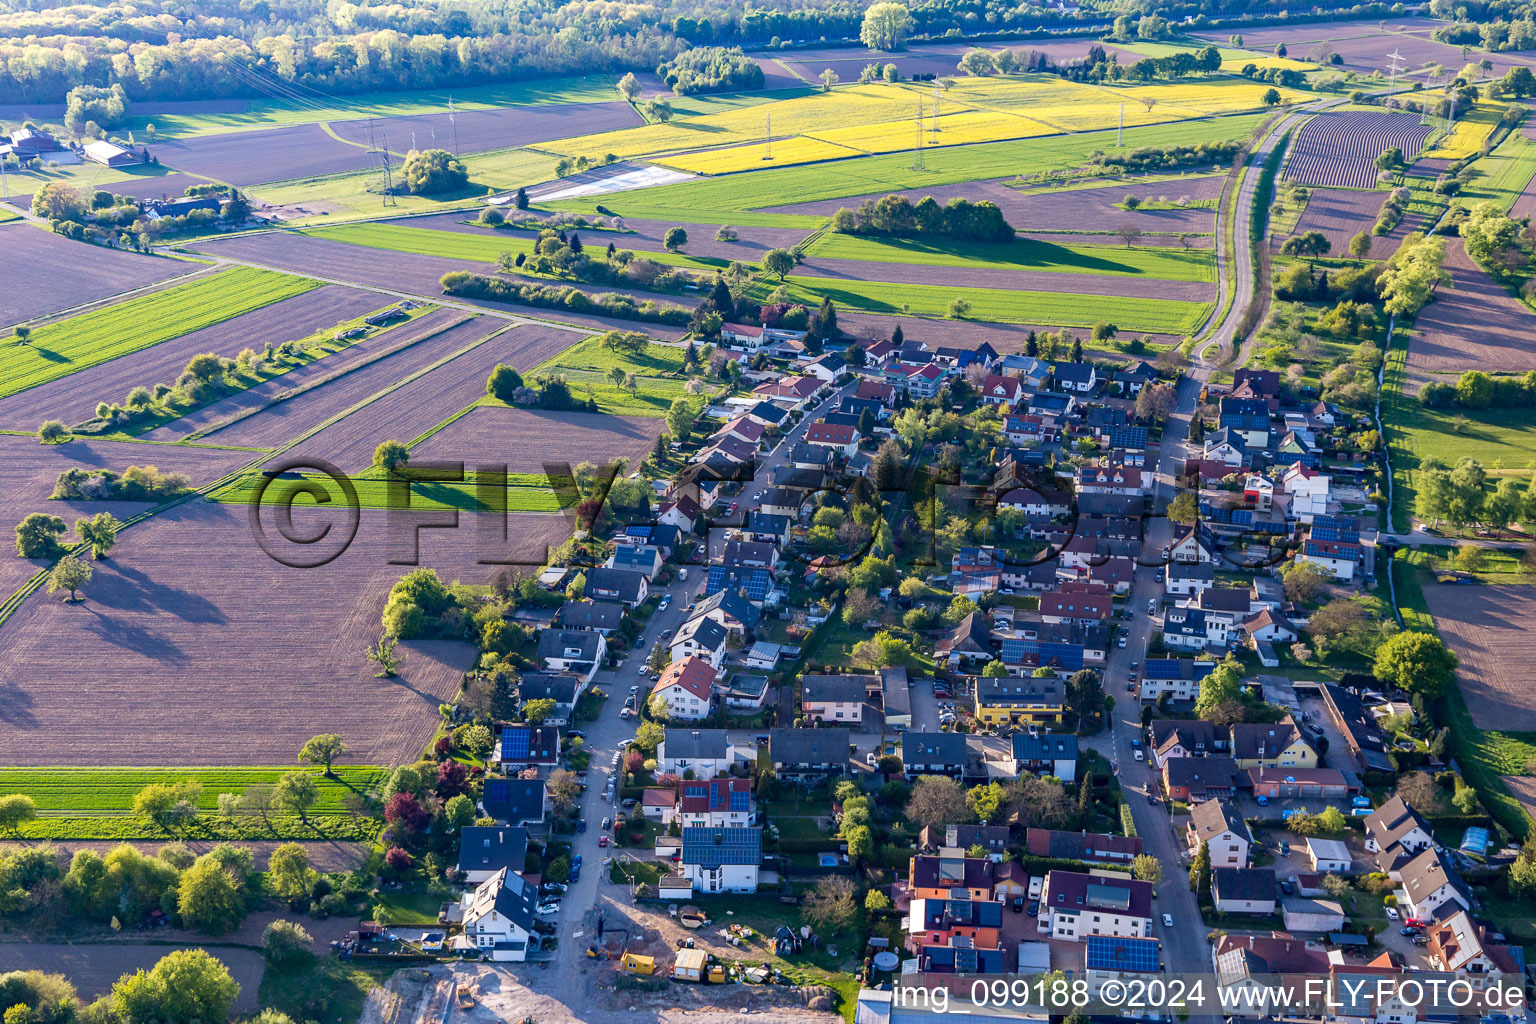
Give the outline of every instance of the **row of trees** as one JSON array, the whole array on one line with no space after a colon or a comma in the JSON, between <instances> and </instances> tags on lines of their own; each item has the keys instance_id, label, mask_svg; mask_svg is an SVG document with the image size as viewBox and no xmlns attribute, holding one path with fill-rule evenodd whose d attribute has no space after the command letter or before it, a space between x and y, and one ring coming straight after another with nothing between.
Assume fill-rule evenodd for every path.
<instances>
[{"instance_id":1,"label":"row of trees","mask_svg":"<svg viewBox=\"0 0 1536 1024\"><path fill-rule=\"evenodd\" d=\"M831 230L841 233L904 237L921 236L941 236L970 241L1009 242L1015 238L1015 230L1004 218L1000 208L990 201L972 202L962 198L952 198L941 207L930 195L913 204L905 196L892 194L876 200L866 200L855 210L840 208L832 215Z\"/></svg>"}]
</instances>

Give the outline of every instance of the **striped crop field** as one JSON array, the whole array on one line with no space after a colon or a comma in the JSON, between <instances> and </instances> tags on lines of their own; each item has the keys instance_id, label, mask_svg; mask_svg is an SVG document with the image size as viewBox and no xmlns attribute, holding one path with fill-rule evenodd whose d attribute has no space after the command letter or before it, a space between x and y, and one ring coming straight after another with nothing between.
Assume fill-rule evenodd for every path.
<instances>
[{"instance_id":1,"label":"striped crop field","mask_svg":"<svg viewBox=\"0 0 1536 1024\"><path fill-rule=\"evenodd\" d=\"M1440 136L1431 147L1422 152L1423 158L1457 160L1466 158L1478 153L1498 124L1504 109L1497 104L1481 102L1465 113L1459 114L1451 131Z\"/></svg>"},{"instance_id":2,"label":"striped crop field","mask_svg":"<svg viewBox=\"0 0 1536 1024\"><path fill-rule=\"evenodd\" d=\"M1378 172L1374 161L1386 149L1397 146L1409 162L1416 158L1430 130L1413 115L1380 111L1347 111L1319 113L1294 134L1284 174L1286 180L1313 186L1363 188L1375 188Z\"/></svg>"},{"instance_id":3,"label":"striped crop field","mask_svg":"<svg viewBox=\"0 0 1536 1024\"><path fill-rule=\"evenodd\" d=\"M350 477L361 508L398 510L423 509L432 510L455 509L471 512L500 511L500 499L495 493L484 493L471 478L463 482L416 481L411 483L408 497L400 488L400 484L364 476ZM548 479L540 474L509 474L505 495L505 511L512 513L549 513L562 511L561 499L550 486ZM264 505L291 504L296 507L313 506L314 500L295 490L309 480L318 485L323 493L329 493L330 477L306 476L301 480L284 478L267 486L261 497ZM254 473L239 477L209 496L212 500L228 504L248 504L266 477Z\"/></svg>"},{"instance_id":4,"label":"striped crop field","mask_svg":"<svg viewBox=\"0 0 1536 1024\"><path fill-rule=\"evenodd\" d=\"M7 342L0 349L0 399L27 389L241 315L319 286L315 280L266 270L238 267L129 300L83 313L36 328L25 346Z\"/></svg>"},{"instance_id":5,"label":"striped crop field","mask_svg":"<svg viewBox=\"0 0 1536 1024\"><path fill-rule=\"evenodd\" d=\"M1208 283L1216 282L1213 250L1149 247L1118 247L1099 245L1065 245L1025 238L1006 244L931 241L859 236L828 232L813 240L806 253L814 257L923 265L1122 276Z\"/></svg>"},{"instance_id":6,"label":"striped crop field","mask_svg":"<svg viewBox=\"0 0 1536 1024\"><path fill-rule=\"evenodd\" d=\"M384 781L385 769L369 766L335 766L335 778L325 778L320 769L297 766L134 768L64 766L39 768L0 768L0 794L23 794L31 797L40 812L130 813L135 794L147 785L198 781L203 787L198 804L200 810L215 810L219 793L242 793L252 785L275 784L286 774L296 771L314 774L318 795L312 814L342 813L345 809L344 798L350 792L362 793Z\"/></svg>"}]
</instances>

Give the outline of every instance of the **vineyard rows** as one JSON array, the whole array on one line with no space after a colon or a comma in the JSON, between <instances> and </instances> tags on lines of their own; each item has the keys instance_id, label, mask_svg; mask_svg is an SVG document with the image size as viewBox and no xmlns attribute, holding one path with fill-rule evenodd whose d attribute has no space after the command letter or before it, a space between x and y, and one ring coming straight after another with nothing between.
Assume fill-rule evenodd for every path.
<instances>
[{"instance_id":1,"label":"vineyard rows","mask_svg":"<svg viewBox=\"0 0 1536 1024\"><path fill-rule=\"evenodd\" d=\"M1285 173L1287 180L1307 185L1330 187L1371 188L1375 187L1378 171L1374 160L1390 147L1399 147L1405 160L1411 161L1417 157L1430 129L1413 115L1374 111L1319 114L1296 134Z\"/></svg>"}]
</instances>

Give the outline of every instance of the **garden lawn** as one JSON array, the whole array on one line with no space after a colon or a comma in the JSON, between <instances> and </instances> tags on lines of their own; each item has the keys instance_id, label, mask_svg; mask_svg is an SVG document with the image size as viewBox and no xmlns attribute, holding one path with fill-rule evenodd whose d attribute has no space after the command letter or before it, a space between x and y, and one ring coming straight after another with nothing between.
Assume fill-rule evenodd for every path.
<instances>
[{"instance_id":1,"label":"garden lawn","mask_svg":"<svg viewBox=\"0 0 1536 1024\"><path fill-rule=\"evenodd\" d=\"M307 234L340 242L385 250L495 264L502 253L532 253L537 240L535 236L507 231L488 232L484 235L426 229L386 223L371 223L306 229ZM663 264L701 269L721 269L729 262L716 258L696 257L681 253L647 251L639 255Z\"/></svg>"},{"instance_id":2,"label":"garden lawn","mask_svg":"<svg viewBox=\"0 0 1536 1024\"><path fill-rule=\"evenodd\" d=\"M827 278L790 276L785 281L791 301L818 306L825 296L842 307L877 312L946 317L951 301L959 297L971 303L966 318L980 321L1024 323L1049 326L1088 328L1100 321L1113 322L1123 331L1184 335L1194 332L1210 313L1215 303L1197 303L1163 299L977 288L961 289L945 286L904 284L896 286L877 281L833 281ZM757 287L765 299L771 285L762 282Z\"/></svg>"},{"instance_id":3,"label":"garden lawn","mask_svg":"<svg viewBox=\"0 0 1536 1024\"><path fill-rule=\"evenodd\" d=\"M1394 390L1384 397L1384 421L1391 452L1399 520L1413 512L1415 495L1414 473L1425 459L1436 459L1451 468L1465 456L1480 462L1488 472L1490 494L1501 477L1512 475L1524 479L1536 454L1536 409L1521 408L1469 411L1429 409Z\"/></svg>"},{"instance_id":4,"label":"garden lawn","mask_svg":"<svg viewBox=\"0 0 1536 1024\"><path fill-rule=\"evenodd\" d=\"M1178 281L1211 282L1216 281L1213 250L1089 245L1066 245L1026 238L1007 243L996 243L868 237L827 232L817 237L808 248L808 254L828 258L911 264L1144 277Z\"/></svg>"},{"instance_id":5,"label":"garden lawn","mask_svg":"<svg viewBox=\"0 0 1536 1024\"><path fill-rule=\"evenodd\" d=\"M544 373L564 374L575 396L584 397L590 392L601 412L625 415L664 416L677 398L686 397L687 376L681 371L685 350L678 347L652 344L639 354L617 351L602 345L599 337L592 337L564 351L526 375L529 379ZM613 384L609 375L615 367L636 375L638 387L634 395ZM496 405L502 403L488 396L480 405Z\"/></svg>"},{"instance_id":6,"label":"garden lawn","mask_svg":"<svg viewBox=\"0 0 1536 1024\"><path fill-rule=\"evenodd\" d=\"M0 350L0 398L240 315L319 286L317 281L271 271L239 267L35 328L27 345L6 344Z\"/></svg>"},{"instance_id":7,"label":"garden lawn","mask_svg":"<svg viewBox=\"0 0 1536 1024\"><path fill-rule=\"evenodd\" d=\"M314 772L319 796L312 812L319 814L344 812L343 799L348 792L365 792L383 781L386 770L371 766L335 766L335 778L324 777L318 769L295 765L291 767L126 768L94 767L0 768L0 794L20 793L32 797L40 812L130 813L134 795L147 785L197 780L204 786L198 805L200 810L216 810L218 794L226 792L241 793L254 784L273 784L291 771Z\"/></svg>"},{"instance_id":8,"label":"garden lawn","mask_svg":"<svg viewBox=\"0 0 1536 1024\"><path fill-rule=\"evenodd\" d=\"M1526 569L1517 550L1484 547L1485 559L1483 567L1470 575L1481 582L1489 584L1520 584L1536 582L1536 572ZM1455 549L1446 547L1422 547L1407 549L1396 556L1398 560L1431 573L1454 572L1465 575L1451 558Z\"/></svg>"}]
</instances>

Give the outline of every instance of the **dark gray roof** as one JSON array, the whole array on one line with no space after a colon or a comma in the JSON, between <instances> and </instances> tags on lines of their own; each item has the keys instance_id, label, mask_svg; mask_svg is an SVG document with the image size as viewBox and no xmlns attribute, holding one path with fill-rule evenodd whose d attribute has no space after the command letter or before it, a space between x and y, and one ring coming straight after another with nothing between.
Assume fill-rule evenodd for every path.
<instances>
[{"instance_id":1,"label":"dark gray roof","mask_svg":"<svg viewBox=\"0 0 1536 1024\"><path fill-rule=\"evenodd\" d=\"M902 735L902 757L905 764L912 764L950 766L962 768L966 760L966 744L964 734L956 733L910 731Z\"/></svg>"},{"instance_id":2,"label":"dark gray roof","mask_svg":"<svg viewBox=\"0 0 1536 1024\"><path fill-rule=\"evenodd\" d=\"M697 601L689 616L690 620L702 617L714 611L719 610L750 627L758 621L762 612L734 590L724 589Z\"/></svg>"},{"instance_id":3,"label":"dark gray roof","mask_svg":"<svg viewBox=\"0 0 1536 1024\"><path fill-rule=\"evenodd\" d=\"M711 651L719 649L726 639L728 630L713 618L695 617L687 621L672 640L672 644L676 645L691 639L701 649Z\"/></svg>"},{"instance_id":4,"label":"dark gray roof","mask_svg":"<svg viewBox=\"0 0 1536 1024\"><path fill-rule=\"evenodd\" d=\"M642 588L646 582L644 574L631 570L599 568L586 570L586 593L608 595L611 591L619 600L627 602L638 601Z\"/></svg>"},{"instance_id":5,"label":"dark gray roof","mask_svg":"<svg viewBox=\"0 0 1536 1024\"><path fill-rule=\"evenodd\" d=\"M862 703L870 686L877 682L876 677L860 675L814 675L808 674L802 677L802 699L807 702Z\"/></svg>"},{"instance_id":6,"label":"dark gray roof","mask_svg":"<svg viewBox=\"0 0 1536 1024\"><path fill-rule=\"evenodd\" d=\"M729 748L726 729L701 729L667 728L664 732L664 754L668 759L705 760L717 760L726 758Z\"/></svg>"},{"instance_id":7,"label":"dark gray roof","mask_svg":"<svg viewBox=\"0 0 1536 1024\"><path fill-rule=\"evenodd\" d=\"M1079 755L1079 747L1076 735L1067 733L1044 733L1037 735L1030 735L1026 733L1016 733L1012 738L1013 755L1016 760L1033 761L1076 760Z\"/></svg>"},{"instance_id":8,"label":"dark gray roof","mask_svg":"<svg viewBox=\"0 0 1536 1024\"><path fill-rule=\"evenodd\" d=\"M623 607L617 603L602 601L581 601L579 602L568 602L561 607L556 619L556 624L561 627L572 629L616 629L621 626L623 618Z\"/></svg>"},{"instance_id":9,"label":"dark gray roof","mask_svg":"<svg viewBox=\"0 0 1536 1024\"><path fill-rule=\"evenodd\" d=\"M554 699L557 704L569 706L574 704L580 679L572 673L556 672L526 672L520 678L518 684L519 696L523 702L540 699Z\"/></svg>"},{"instance_id":10,"label":"dark gray roof","mask_svg":"<svg viewBox=\"0 0 1536 1024\"><path fill-rule=\"evenodd\" d=\"M848 729L777 728L770 731L770 757L774 764L795 765L812 765L829 764L836 766L845 764L849 760L850 734Z\"/></svg>"},{"instance_id":11,"label":"dark gray roof","mask_svg":"<svg viewBox=\"0 0 1536 1024\"><path fill-rule=\"evenodd\" d=\"M545 781L538 779L487 779L482 790L481 804L487 815L498 820L514 825L527 821L541 821L544 813Z\"/></svg>"},{"instance_id":12,"label":"dark gray roof","mask_svg":"<svg viewBox=\"0 0 1536 1024\"><path fill-rule=\"evenodd\" d=\"M597 659L601 636L595 632L582 630L557 630L541 630L536 650L537 656L542 659L554 658L559 659L570 658L585 662L593 662ZM579 652L573 655L569 651Z\"/></svg>"},{"instance_id":13,"label":"dark gray roof","mask_svg":"<svg viewBox=\"0 0 1536 1024\"><path fill-rule=\"evenodd\" d=\"M1213 893L1221 899L1266 902L1273 903L1278 895L1277 883L1274 870L1270 868L1243 868L1219 867L1212 872Z\"/></svg>"},{"instance_id":14,"label":"dark gray roof","mask_svg":"<svg viewBox=\"0 0 1536 1024\"><path fill-rule=\"evenodd\" d=\"M462 871L496 871L506 867L516 874L523 870L528 846L528 834L525 828L509 826L465 826L460 832L460 856L458 866Z\"/></svg>"},{"instance_id":15,"label":"dark gray roof","mask_svg":"<svg viewBox=\"0 0 1536 1024\"><path fill-rule=\"evenodd\" d=\"M978 702L993 706L1025 706L1037 704L1058 704L1065 699L1065 685L1059 678L1053 677L1038 678L1034 677L984 677L977 679L976 690Z\"/></svg>"}]
</instances>

